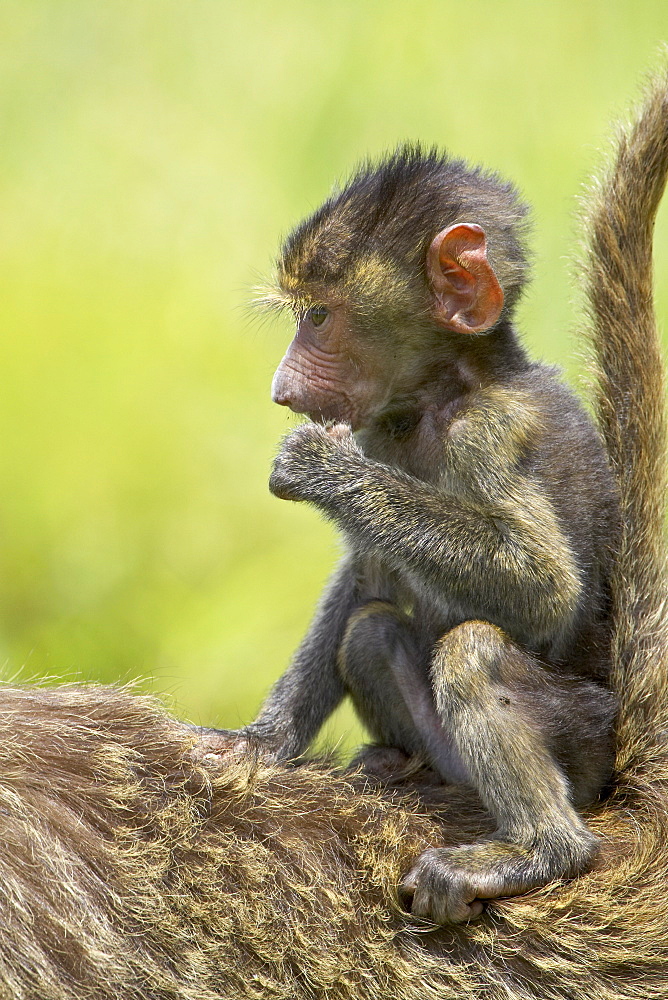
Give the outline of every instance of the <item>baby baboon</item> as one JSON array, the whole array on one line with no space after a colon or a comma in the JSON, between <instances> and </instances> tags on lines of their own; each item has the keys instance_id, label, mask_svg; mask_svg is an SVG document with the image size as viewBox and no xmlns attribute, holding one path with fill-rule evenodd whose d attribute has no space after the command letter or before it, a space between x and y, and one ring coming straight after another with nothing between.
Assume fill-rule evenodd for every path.
<instances>
[{"instance_id":1,"label":"baby baboon","mask_svg":"<svg viewBox=\"0 0 668 1000\"><path fill-rule=\"evenodd\" d=\"M347 550L292 664L249 729L276 762L303 754L321 724L346 693L378 745L425 757L444 781L473 787L497 824L492 837L476 845L430 850L418 860L402 884L411 912L442 922L468 920L482 911L482 900L521 893L551 879L577 875L590 864L598 844L576 809L596 800L612 773L615 702L610 686L612 624L610 586L612 553L618 548L619 512L615 487L599 434L586 411L553 370L528 359L513 330L513 310L526 281L525 208L512 187L494 175L418 146L405 146L376 164L366 164L285 241L272 300L292 306L298 330L274 378L273 399L313 418L285 439L271 475L270 489L283 498L313 503L343 531Z\"/></svg>"},{"instance_id":2,"label":"baby baboon","mask_svg":"<svg viewBox=\"0 0 668 1000\"><path fill-rule=\"evenodd\" d=\"M592 195L586 224L592 347L599 384L598 414L622 499L621 542L610 576L613 639L611 676L620 703L614 783L607 801L585 812L586 821L603 846L594 869L565 884L556 882L518 898L492 901L484 920L465 926L433 927L400 910L396 893L397 878L426 847L469 844L489 835L494 825L470 789L409 782L410 798L313 764L290 769L264 763L251 752L170 720L149 700L105 688L3 689L0 702L0 997L4 1000L335 1000L599 1000L668 999L668 909L665 905L665 873L668 862L668 612L663 526L665 442L663 384L651 295L651 228L668 169L668 76L654 85L636 124L621 137L614 167Z\"/></svg>"}]
</instances>

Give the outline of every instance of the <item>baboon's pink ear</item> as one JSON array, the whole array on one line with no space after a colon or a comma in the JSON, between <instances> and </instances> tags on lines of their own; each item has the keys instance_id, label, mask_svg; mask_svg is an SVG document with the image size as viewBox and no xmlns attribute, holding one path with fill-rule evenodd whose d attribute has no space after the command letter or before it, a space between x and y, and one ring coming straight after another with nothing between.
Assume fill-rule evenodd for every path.
<instances>
[{"instance_id":1,"label":"baboon's pink ear","mask_svg":"<svg viewBox=\"0 0 668 1000\"><path fill-rule=\"evenodd\" d=\"M427 258L427 271L434 295L433 317L444 327L458 333L479 333L490 329L498 320L503 308L504 295L493 269L487 258L485 232L476 224L458 223L439 232L430 245Z\"/></svg>"}]
</instances>

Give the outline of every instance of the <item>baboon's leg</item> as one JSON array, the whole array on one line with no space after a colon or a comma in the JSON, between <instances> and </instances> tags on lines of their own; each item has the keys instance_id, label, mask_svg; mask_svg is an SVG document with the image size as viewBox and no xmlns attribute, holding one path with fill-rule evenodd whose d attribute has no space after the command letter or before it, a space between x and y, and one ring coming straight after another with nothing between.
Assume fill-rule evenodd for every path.
<instances>
[{"instance_id":1,"label":"baboon's leg","mask_svg":"<svg viewBox=\"0 0 668 1000\"><path fill-rule=\"evenodd\" d=\"M396 748L409 755L419 754L430 763L445 781L460 782L467 780L467 775L449 737L437 715L429 680L428 667L429 652L421 647L410 619L391 603L373 600L351 615L339 654L339 670L357 711L373 738L384 747Z\"/></svg>"},{"instance_id":2,"label":"baboon's leg","mask_svg":"<svg viewBox=\"0 0 668 1000\"><path fill-rule=\"evenodd\" d=\"M572 805L572 789L558 762L559 734L547 718L543 700L560 705L563 716L568 708L575 717L590 707L578 704L580 687L563 685L495 627L485 622L471 621L452 629L438 644L432 662L432 682L437 712L459 755L473 787L497 822L496 834L489 842L456 848L432 849L423 853L401 886L411 901L412 912L441 922L466 920L482 912L482 899L519 894L557 877L579 873L588 865L598 843Z\"/></svg>"}]
</instances>

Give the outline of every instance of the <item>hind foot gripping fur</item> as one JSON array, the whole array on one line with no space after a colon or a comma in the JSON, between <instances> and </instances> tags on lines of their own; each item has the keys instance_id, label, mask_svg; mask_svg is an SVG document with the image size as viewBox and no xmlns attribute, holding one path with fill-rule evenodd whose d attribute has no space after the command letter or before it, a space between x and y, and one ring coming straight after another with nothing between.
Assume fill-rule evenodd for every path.
<instances>
[{"instance_id":1,"label":"hind foot gripping fur","mask_svg":"<svg viewBox=\"0 0 668 1000\"><path fill-rule=\"evenodd\" d=\"M413 867L400 884L400 896L404 905L413 915L429 919L438 924L467 922L481 916L486 900L521 895L554 879L574 876L581 873L590 865L598 846L596 838L587 831L585 835L557 856L540 848L528 849L501 840L461 847L429 849L420 855Z\"/></svg>"}]
</instances>

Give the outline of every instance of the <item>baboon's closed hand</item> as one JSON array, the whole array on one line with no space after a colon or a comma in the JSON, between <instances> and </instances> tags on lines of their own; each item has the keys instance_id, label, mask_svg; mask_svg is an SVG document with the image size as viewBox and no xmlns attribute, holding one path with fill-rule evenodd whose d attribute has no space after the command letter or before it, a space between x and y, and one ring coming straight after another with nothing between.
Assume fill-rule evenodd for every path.
<instances>
[{"instance_id":1,"label":"baboon's closed hand","mask_svg":"<svg viewBox=\"0 0 668 1000\"><path fill-rule=\"evenodd\" d=\"M323 490L331 492L332 486L331 476L336 470L338 460L348 454L359 453L349 426L345 424L323 425L312 423L306 423L297 428L283 440L279 453L275 460L269 482L270 491L280 499L317 502L323 498Z\"/></svg>"}]
</instances>

